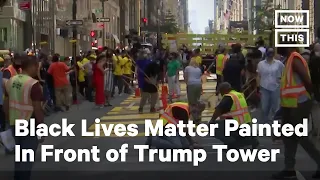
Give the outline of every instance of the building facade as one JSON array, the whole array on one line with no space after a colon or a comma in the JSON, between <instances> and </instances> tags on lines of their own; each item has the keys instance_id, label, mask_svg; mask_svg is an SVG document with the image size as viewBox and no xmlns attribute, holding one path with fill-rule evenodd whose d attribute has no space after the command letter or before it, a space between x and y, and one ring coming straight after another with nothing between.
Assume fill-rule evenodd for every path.
<instances>
[{"instance_id":1,"label":"building facade","mask_svg":"<svg viewBox=\"0 0 320 180\"><path fill-rule=\"evenodd\" d=\"M5 6L1 9L0 14L0 49L12 49L16 51L22 51L25 49L26 45L26 41L24 37L27 36L27 32L25 32L27 21L26 12L23 11L18 8L18 1L16 0L8 0ZM31 43L30 46L31 48Z\"/></svg>"}]
</instances>

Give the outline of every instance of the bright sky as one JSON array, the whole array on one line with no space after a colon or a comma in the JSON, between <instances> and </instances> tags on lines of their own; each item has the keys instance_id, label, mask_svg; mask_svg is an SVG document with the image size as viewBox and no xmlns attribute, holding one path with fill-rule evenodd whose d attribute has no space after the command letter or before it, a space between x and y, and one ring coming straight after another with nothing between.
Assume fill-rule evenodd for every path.
<instances>
[{"instance_id":1,"label":"bright sky","mask_svg":"<svg viewBox=\"0 0 320 180\"><path fill-rule=\"evenodd\" d=\"M200 34L204 34L205 30L205 26L206 28L208 25L208 20L210 19L214 19L214 0L188 0L189 12L189 22L191 23L190 26L194 34L195 33Z\"/></svg>"}]
</instances>

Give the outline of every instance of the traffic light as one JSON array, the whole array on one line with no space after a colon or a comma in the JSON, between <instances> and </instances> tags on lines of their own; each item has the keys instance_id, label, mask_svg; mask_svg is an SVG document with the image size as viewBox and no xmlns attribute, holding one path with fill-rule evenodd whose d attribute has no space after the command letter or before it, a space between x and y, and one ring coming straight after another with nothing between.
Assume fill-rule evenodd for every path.
<instances>
[{"instance_id":1,"label":"traffic light","mask_svg":"<svg viewBox=\"0 0 320 180\"><path fill-rule=\"evenodd\" d=\"M97 47L98 43L98 40L96 38L91 44L92 47Z\"/></svg>"},{"instance_id":2,"label":"traffic light","mask_svg":"<svg viewBox=\"0 0 320 180\"><path fill-rule=\"evenodd\" d=\"M90 34L90 35L93 39L96 35L96 32L95 31L91 31Z\"/></svg>"},{"instance_id":3,"label":"traffic light","mask_svg":"<svg viewBox=\"0 0 320 180\"><path fill-rule=\"evenodd\" d=\"M148 21L148 19L146 18L142 18L142 22L146 25Z\"/></svg>"}]
</instances>

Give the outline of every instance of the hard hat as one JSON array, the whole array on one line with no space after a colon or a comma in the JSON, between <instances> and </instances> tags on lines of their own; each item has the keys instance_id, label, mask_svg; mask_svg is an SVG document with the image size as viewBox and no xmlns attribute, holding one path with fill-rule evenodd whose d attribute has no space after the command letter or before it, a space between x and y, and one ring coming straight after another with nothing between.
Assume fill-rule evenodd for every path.
<instances>
[{"instance_id":1,"label":"hard hat","mask_svg":"<svg viewBox=\"0 0 320 180\"><path fill-rule=\"evenodd\" d=\"M0 58L0 62L4 62L4 60L1 56Z\"/></svg>"}]
</instances>

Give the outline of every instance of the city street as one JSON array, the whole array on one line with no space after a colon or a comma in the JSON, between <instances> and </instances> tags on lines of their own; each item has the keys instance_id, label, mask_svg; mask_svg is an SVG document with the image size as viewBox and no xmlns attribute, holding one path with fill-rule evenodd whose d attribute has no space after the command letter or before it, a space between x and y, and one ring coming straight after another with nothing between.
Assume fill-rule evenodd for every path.
<instances>
[{"instance_id":1,"label":"city street","mask_svg":"<svg viewBox=\"0 0 320 180\"><path fill-rule=\"evenodd\" d=\"M232 163L225 161L221 162L217 162L217 152L211 149L211 146L220 142L212 137L195 138L206 150L208 155L207 159L197 167L193 167L191 163L163 163L156 159L155 162L138 162L138 150L133 150L133 145L144 145L145 141L143 125L145 119L157 119L158 113L153 114L147 113L149 108L145 107L145 114L138 114L139 99L132 96L117 96L113 99L112 103L115 107L100 109L95 109L93 103L85 102L78 106L73 106L71 111L52 115L46 119L46 124L60 123L62 118L67 118L70 123L76 123L74 130L76 137L48 137L43 144L48 144L53 145L57 148L68 149L76 149L90 148L97 145L101 150L100 154L101 162L97 163L96 162L70 163L64 161L56 162L51 158L45 163L39 162L40 152L37 152L37 161L34 166L33 177L36 179L50 178L55 179L60 178L67 179L127 179L135 177L146 177L154 179L162 179L168 174L170 178L191 177L205 179L213 178L220 179L240 177L244 179L269 179L272 173L282 169L284 159L282 145L273 145L270 138L265 137L259 139L261 144L260 148L275 149L281 148L281 154L277 156L277 162L273 163L263 163L259 162L247 163L240 162ZM88 131L94 131L94 122L95 118L100 118L102 124L127 124L134 123L139 125L140 135L136 137L117 137L114 135L111 137L82 137L79 135L81 130L80 124L82 119L88 119ZM313 172L316 168L315 164L300 147L296 159L297 169L302 172L299 179L310 179ZM104 158L105 152L109 149L119 149L123 143L129 143L129 152L127 156L126 162L109 162ZM12 156L5 156L2 149L0 149L0 180L9 179L12 174L14 160ZM207 82L204 87L204 92L202 99L216 102L216 97L213 96L216 82ZM207 108L203 114L203 121L207 121L211 118L213 111L213 106ZM259 109L253 113L253 117L259 118ZM182 84L182 93L186 94L185 84ZM144 158L148 159L147 154Z\"/></svg>"}]
</instances>

